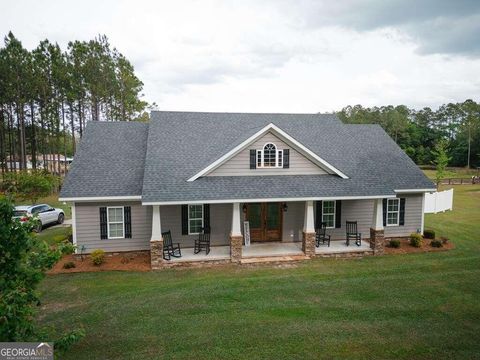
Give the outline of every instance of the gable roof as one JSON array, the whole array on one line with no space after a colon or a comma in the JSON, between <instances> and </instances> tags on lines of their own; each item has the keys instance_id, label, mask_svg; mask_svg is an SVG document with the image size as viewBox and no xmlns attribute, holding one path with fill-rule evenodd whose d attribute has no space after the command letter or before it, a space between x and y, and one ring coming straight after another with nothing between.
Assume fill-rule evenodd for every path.
<instances>
[{"instance_id":1,"label":"gable roof","mask_svg":"<svg viewBox=\"0 0 480 360\"><path fill-rule=\"evenodd\" d=\"M133 122L96 122L92 121L87 124L86 129L78 147L72 164L62 186L60 197L65 200L77 197L94 198L141 199L148 130L148 124Z\"/></svg>"},{"instance_id":2,"label":"gable roof","mask_svg":"<svg viewBox=\"0 0 480 360\"><path fill-rule=\"evenodd\" d=\"M272 123L270 123L250 137L246 139L241 143L229 151L221 157L191 177L188 181L194 181L200 177L206 175L227 161L254 142L269 132L273 132L278 137L282 139L294 147L301 153L315 164L330 173L333 173L345 179L349 177L340 171L292 137Z\"/></svg>"},{"instance_id":3,"label":"gable roof","mask_svg":"<svg viewBox=\"0 0 480 360\"><path fill-rule=\"evenodd\" d=\"M377 125L354 125L341 123L334 114L260 114L226 113L164 112L154 111L149 124L109 122L105 123L90 123L65 181L60 197L109 196L128 196L140 194L144 204L168 204L194 202L224 202L254 199L317 199L351 197L380 197L395 196L395 190L433 190L434 185L386 133ZM314 153L321 155L321 159L349 177L345 178L335 175L236 176L207 176L187 181L214 162L266 128L270 123Z\"/></svg>"}]
</instances>

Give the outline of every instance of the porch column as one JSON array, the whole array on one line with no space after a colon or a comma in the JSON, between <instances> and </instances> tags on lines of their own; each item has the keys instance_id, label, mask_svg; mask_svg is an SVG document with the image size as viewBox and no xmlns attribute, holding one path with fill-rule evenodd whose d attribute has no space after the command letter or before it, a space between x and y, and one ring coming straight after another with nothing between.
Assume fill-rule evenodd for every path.
<instances>
[{"instance_id":1,"label":"porch column","mask_svg":"<svg viewBox=\"0 0 480 360\"><path fill-rule=\"evenodd\" d=\"M241 232L240 217L240 203L236 202L238 203L233 203L232 216L232 224L230 236L231 261L235 263L241 263L242 253L243 237Z\"/></svg>"},{"instance_id":2,"label":"porch column","mask_svg":"<svg viewBox=\"0 0 480 360\"><path fill-rule=\"evenodd\" d=\"M161 226L160 207L159 205L152 205L152 231L150 243L151 269L154 270L162 268L163 262L163 242Z\"/></svg>"},{"instance_id":3,"label":"porch column","mask_svg":"<svg viewBox=\"0 0 480 360\"><path fill-rule=\"evenodd\" d=\"M306 256L315 256L315 235L314 220L313 205L313 201L305 201L305 208L304 221L302 241L302 249Z\"/></svg>"},{"instance_id":4,"label":"porch column","mask_svg":"<svg viewBox=\"0 0 480 360\"><path fill-rule=\"evenodd\" d=\"M384 236L383 215L383 199L374 199L374 209L373 213L372 226L370 229L370 246L373 250L375 255L380 255L384 253L384 246L385 240Z\"/></svg>"}]
</instances>

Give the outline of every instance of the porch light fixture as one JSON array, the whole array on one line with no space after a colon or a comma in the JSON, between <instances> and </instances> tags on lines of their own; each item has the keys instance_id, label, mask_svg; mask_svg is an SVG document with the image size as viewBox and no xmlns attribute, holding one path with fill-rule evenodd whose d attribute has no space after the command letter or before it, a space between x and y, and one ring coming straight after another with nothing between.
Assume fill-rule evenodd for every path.
<instances>
[{"instance_id":1,"label":"porch light fixture","mask_svg":"<svg viewBox=\"0 0 480 360\"><path fill-rule=\"evenodd\" d=\"M288 209L288 206L286 202L285 202L283 203L282 204L282 209L285 213Z\"/></svg>"}]
</instances>

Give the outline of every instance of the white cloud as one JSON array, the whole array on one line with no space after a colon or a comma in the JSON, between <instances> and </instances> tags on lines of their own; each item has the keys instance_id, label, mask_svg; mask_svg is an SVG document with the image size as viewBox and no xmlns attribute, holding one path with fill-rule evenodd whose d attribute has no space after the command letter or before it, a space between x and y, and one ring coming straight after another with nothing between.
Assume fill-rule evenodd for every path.
<instances>
[{"instance_id":1,"label":"white cloud","mask_svg":"<svg viewBox=\"0 0 480 360\"><path fill-rule=\"evenodd\" d=\"M384 8L373 2L356 15L365 17L357 20L350 15L357 1L333 7L331 2L317 2L197 1L79 1L17 1L3 6L4 11L0 14L0 33L6 34L10 29L31 49L44 37L63 45L74 39L86 40L102 32L133 63L139 76L145 84L146 99L157 103L163 110L309 112L337 110L348 104L381 105L403 103L413 107L436 106L444 102L464 100L480 94L480 84L472 74L479 74L480 62L474 51L467 56L432 54L437 53L466 53L471 47L469 39L460 43L462 51L447 51L445 42L431 42L428 49L422 39L432 36L424 25L433 21L445 28L449 20L428 19L427 12L418 10L418 17L408 22L408 17L384 19ZM468 18L476 15L459 12L451 23L461 23L466 34L475 33L475 25ZM450 32L449 43L458 47L459 30Z\"/></svg>"}]
</instances>

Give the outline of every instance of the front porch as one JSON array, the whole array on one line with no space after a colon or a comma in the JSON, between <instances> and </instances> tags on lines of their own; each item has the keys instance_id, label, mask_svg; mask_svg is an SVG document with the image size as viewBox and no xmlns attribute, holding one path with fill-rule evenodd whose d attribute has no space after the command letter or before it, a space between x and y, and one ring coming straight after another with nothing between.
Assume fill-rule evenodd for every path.
<instances>
[{"instance_id":1,"label":"front porch","mask_svg":"<svg viewBox=\"0 0 480 360\"><path fill-rule=\"evenodd\" d=\"M235 203L231 204L212 204L209 208L209 225L212 234L210 251L208 255L203 251L195 255L193 245L197 236L193 234L184 235L176 225L179 219L174 217L181 212L173 206L152 206L152 234L151 247L152 269L160 268L171 264L213 262L231 262L240 264L265 260L272 261L289 259L294 260L308 259L317 256L323 257L334 256L354 256L375 255L383 253L383 244L382 203L381 199L370 199L369 201L343 202L344 221L349 220L359 221L359 229L362 233L362 245L358 246L351 242L350 246L346 246L344 227L328 228L327 231L332 238L330 246L321 243L319 247L315 247L315 206L313 201L277 203L280 206L270 206L271 209L278 209L278 220L264 219L265 224L282 224L278 226L279 239L272 241L260 241L250 238L250 245L246 240L249 236L245 232L245 222L252 219L249 215L248 204ZM171 231L174 244L179 241L181 249L181 257L173 257L169 260L163 260L163 246L162 231ZM265 234L272 236L267 227ZM268 209L268 205L262 207Z\"/></svg>"}]
</instances>

